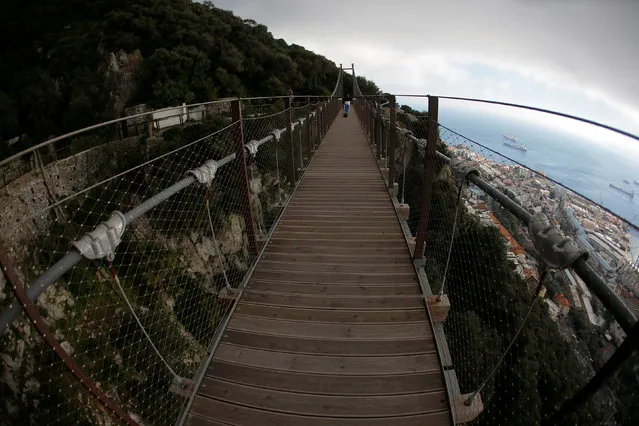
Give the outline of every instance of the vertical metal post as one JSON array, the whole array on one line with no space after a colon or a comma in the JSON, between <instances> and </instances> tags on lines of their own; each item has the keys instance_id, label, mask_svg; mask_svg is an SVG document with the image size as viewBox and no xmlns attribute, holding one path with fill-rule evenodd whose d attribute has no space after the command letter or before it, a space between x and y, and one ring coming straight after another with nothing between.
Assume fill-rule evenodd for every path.
<instances>
[{"instance_id":1,"label":"vertical metal post","mask_svg":"<svg viewBox=\"0 0 639 426\"><path fill-rule=\"evenodd\" d=\"M329 113L330 108L332 100L328 99L324 105L324 107L322 116L323 122L323 134L326 135L328 127Z\"/></svg>"},{"instance_id":2,"label":"vertical metal post","mask_svg":"<svg viewBox=\"0 0 639 426\"><path fill-rule=\"evenodd\" d=\"M382 153L384 153L384 145L386 138L386 133L384 130L384 110L380 109L379 114L377 118L377 127L379 130L379 134L377 137L377 159L380 160L382 159Z\"/></svg>"},{"instance_id":3,"label":"vertical metal post","mask_svg":"<svg viewBox=\"0 0 639 426\"><path fill-rule=\"evenodd\" d=\"M366 136L370 143L370 106L368 103L364 103L363 106L362 111L362 115L361 119L364 125L365 132Z\"/></svg>"},{"instance_id":4,"label":"vertical metal post","mask_svg":"<svg viewBox=\"0 0 639 426\"><path fill-rule=\"evenodd\" d=\"M326 134L328 116L328 113L330 105L331 99L327 99L323 105L322 116L322 132L325 137Z\"/></svg>"},{"instance_id":5,"label":"vertical metal post","mask_svg":"<svg viewBox=\"0 0 639 426\"><path fill-rule=\"evenodd\" d=\"M388 136L386 130L387 123L385 121L381 121L380 123L381 127L381 149L380 158L385 157L386 157L387 148L388 140Z\"/></svg>"},{"instance_id":6,"label":"vertical metal post","mask_svg":"<svg viewBox=\"0 0 639 426\"><path fill-rule=\"evenodd\" d=\"M374 107L372 103L369 103L369 135L371 143L375 143L375 111Z\"/></svg>"},{"instance_id":7,"label":"vertical metal post","mask_svg":"<svg viewBox=\"0 0 639 426\"><path fill-rule=\"evenodd\" d=\"M314 119L315 119L311 114L311 107L309 104L309 117L308 124L310 128L309 133L310 131L310 136L309 145L311 150L311 154L315 149L316 143L316 137L315 133L316 127L314 123Z\"/></svg>"},{"instance_id":8,"label":"vertical metal post","mask_svg":"<svg viewBox=\"0 0 639 426\"><path fill-rule=\"evenodd\" d=\"M318 100L315 118L316 118L316 146L319 146L320 144L321 139L322 135L321 130L321 114L319 109L322 104L322 102L318 97Z\"/></svg>"},{"instance_id":9,"label":"vertical metal post","mask_svg":"<svg viewBox=\"0 0 639 426\"><path fill-rule=\"evenodd\" d=\"M327 133L330 119L330 113L332 105L333 100L331 99L330 99L326 102L323 117L324 121L323 126L324 136Z\"/></svg>"},{"instance_id":10,"label":"vertical metal post","mask_svg":"<svg viewBox=\"0 0 639 426\"><path fill-rule=\"evenodd\" d=\"M430 209L436 163L436 146L438 142L438 98L433 96L429 96L427 138L427 142L424 160L423 192L421 210L418 227L415 250L413 254L414 260L421 259L423 256L429 219L429 215Z\"/></svg>"},{"instance_id":11,"label":"vertical metal post","mask_svg":"<svg viewBox=\"0 0 639 426\"><path fill-rule=\"evenodd\" d=\"M376 157L378 160L381 159L382 146L383 128L383 119L381 114L381 110L377 110L376 113L375 134L376 152Z\"/></svg>"},{"instance_id":12,"label":"vertical metal post","mask_svg":"<svg viewBox=\"0 0 639 426\"><path fill-rule=\"evenodd\" d=\"M306 139L309 151L308 152L307 158L310 158L313 148L313 144L311 136L311 117L310 112L311 104L310 97L307 97L307 101L306 120Z\"/></svg>"},{"instance_id":13,"label":"vertical metal post","mask_svg":"<svg viewBox=\"0 0 639 426\"><path fill-rule=\"evenodd\" d=\"M397 144L396 117L396 109L395 96L393 95L390 99L389 105L390 111L390 121L388 153L387 165L388 169L388 185L391 189L395 180L395 151Z\"/></svg>"},{"instance_id":14,"label":"vertical metal post","mask_svg":"<svg viewBox=\"0 0 639 426\"><path fill-rule=\"evenodd\" d=\"M360 117L362 127L364 131L365 136L368 138L368 122L367 124L368 116L368 109L366 104L362 104L361 112L359 115L359 119Z\"/></svg>"},{"instance_id":15,"label":"vertical metal post","mask_svg":"<svg viewBox=\"0 0 639 426\"><path fill-rule=\"evenodd\" d=\"M292 105L293 99L292 97L288 97L286 102L288 110L287 115L287 134L289 139L290 145L290 156L291 166L289 172L289 179L293 187L295 186L296 178L295 153L293 132L292 125L292 119L293 109Z\"/></svg>"},{"instance_id":16,"label":"vertical metal post","mask_svg":"<svg viewBox=\"0 0 639 426\"><path fill-rule=\"evenodd\" d=\"M370 124L370 105L367 104L369 103L365 103L362 112L362 121L364 122L365 132L370 144L371 127Z\"/></svg>"},{"instance_id":17,"label":"vertical metal post","mask_svg":"<svg viewBox=\"0 0 639 426\"><path fill-rule=\"evenodd\" d=\"M336 110L336 106L339 101L336 99L330 103L331 108L330 109L330 113L329 120L327 124L327 132L329 128L330 130L330 125L331 125L335 118Z\"/></svg>"},{"instance_id":18,"label":"vertical metal post","mask_svg":"<svg viewBox=\"0 0 639 426\"><path fill-rule=\"evenodd\" d=\"M324 130L323 132L324 126L324 122L323 117L325 101L323 98L320 103L321 108L322 109L318 111L318 115L319 135L320 139L323 139L324 135Z\"/></svg>"},{"instance_id":19,"label":"vertical metal post","mask_svg":"<svg viewBox=\"0 0 639 426\"><path fill-rule=\"evenodd\" d=\"M240 203L245 206L244 212L244 216L249 245L249 252L256 256L258 252L257 238L253 218L251 203L250 185L247 168L246 155L244 140L242 113L240 100L236 99L231 102L231 115L232 121L238 123L238 130L236 134L236 156L238 164L237 171L240 177L240 182L243 188L237 192L241 198Z\"/></svg>"}]
</instances>

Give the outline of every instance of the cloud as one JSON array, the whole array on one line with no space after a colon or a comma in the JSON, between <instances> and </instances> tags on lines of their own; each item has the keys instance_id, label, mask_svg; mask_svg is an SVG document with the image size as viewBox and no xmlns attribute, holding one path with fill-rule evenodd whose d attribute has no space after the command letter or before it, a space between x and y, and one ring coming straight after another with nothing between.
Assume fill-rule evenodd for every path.
<instances>
[{"instance_id":1,"label":"cloud","mask_svg":"<svg viewBox=\"0 0 639 426\"><path fill-rule=\"evenodd\" d=\"M565 0L561 1L495 0L461 0L445 2L396 0L392 2L371 2L367 0L284 1L221 0L214 3L219 7L233 10L234 14L266 24L275 36L303 45L339 63L355 63L357 73L372 79L386 91L410 93L434 93L473 97L489 97L555 109L599 120L639 132L639 79L635 77L639 64L636 46L639 34L636 18L639 14L639 2L625 1Z\"/></svg>"}]
</instances>

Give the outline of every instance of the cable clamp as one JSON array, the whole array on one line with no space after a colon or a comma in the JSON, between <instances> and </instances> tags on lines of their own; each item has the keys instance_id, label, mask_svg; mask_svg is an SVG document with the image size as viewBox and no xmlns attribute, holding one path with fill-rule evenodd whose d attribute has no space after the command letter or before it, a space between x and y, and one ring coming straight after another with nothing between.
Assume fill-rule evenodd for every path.
<instances>
[{"instance_id":1,"label":"cable clamp","mask_svg":"<svg viewBox=\"0 0 639 426\"><path fill-rule=\"evenodd\" d=\"M551 224L547 216L541 213L534 215L528 227L529 234L535 247L539 253L543 261L551 268L560 269L564 269L572 265L578 259L582 257L587 259L589 252L585 249L580 247L568 237L564 235L558 226Z\"/></svg>"},{"instance_id":2,"label":"cable clamp","mask_svg":"<svg viewBox=\"0 0 639 426\"><path fill-rule=\"evenodd\" d=\"M277 141L279 141L282 135L283 131L280 129L275 129L268 134L273 135L274 139Z\"/></svg>"},{"instance_id":3,"label":"cable clamp","mask_svg":"<svg viewBox=\"0 0 639 426\"><path fill-rule=\"evenodd\" d=\"M211 183L215 176L218 166L217 162L213 160L209 160L200 166L194 169L188 171L187 174L194 176L197 181L202 184L207 186Z\"/></svg>"},{"instance_id":4,"label":"cable clamp","mask_svg":"<svg viewBox=\"0 0 639 426\"><path fill-rule=\"evenodd\" d=\"M126 219L123 213L119 211L114 211L109 219L97 225L94 230L87 233L77 241L73 241L72 244L86 259L100 259L105 257L111 261L114 259L117 246L119 245L126 228Z\"/></svg>"}]
</instances>

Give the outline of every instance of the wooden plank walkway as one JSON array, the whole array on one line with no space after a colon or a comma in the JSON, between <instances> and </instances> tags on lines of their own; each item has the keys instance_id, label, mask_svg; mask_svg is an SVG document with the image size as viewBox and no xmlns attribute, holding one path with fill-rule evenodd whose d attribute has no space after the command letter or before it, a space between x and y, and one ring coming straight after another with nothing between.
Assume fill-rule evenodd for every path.
<instances>
[{"instance_id":1,"label":"wooden plank walkway","mask_svg":"<svg viewBox=\"0 0 639 426\"><path fill-rule=\"evenodd\" d=\"M332 126L272 237L245 291L214 355L190 411L187 425L241 424L246 425L450 425L450 418L442 373L419 285L400 226L380 172L355 114L347 118L338 117Z\"/></svg>"}]
</instances>

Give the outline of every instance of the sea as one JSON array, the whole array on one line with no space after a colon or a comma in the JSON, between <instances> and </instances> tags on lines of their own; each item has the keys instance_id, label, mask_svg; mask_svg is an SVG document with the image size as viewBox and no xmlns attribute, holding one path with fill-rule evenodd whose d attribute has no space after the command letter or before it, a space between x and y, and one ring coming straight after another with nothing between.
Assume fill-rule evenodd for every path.
<instances>
[{"instance_id":1,"label":"sea","mask_svg":"<svg viewBox=\"0 0 639 426\"><path fill-rule=\"evenodd\" d=\"M639 259L639 187L632 182L639 181L639 142L632 139L612 134L608 135L609 131L584 127L566 126L554 119L544 123L544 116L531 119L471 109L439 108L439 120L441 124L473 141L483 145L535 170L545 172L547 176L601 205L631 224L632 256L633 260ZM516 136L528 150L524 152L504 145L504 134ZM610 187L610 182L635 192L636 196L632 198ZM453 143L464 141L443 130L443 138L449 137ZM481 151L482 155L490 158L486 151Z\"/></svg>"}]
</instances>

